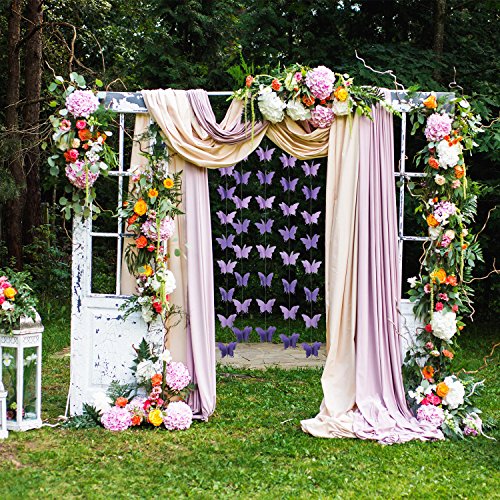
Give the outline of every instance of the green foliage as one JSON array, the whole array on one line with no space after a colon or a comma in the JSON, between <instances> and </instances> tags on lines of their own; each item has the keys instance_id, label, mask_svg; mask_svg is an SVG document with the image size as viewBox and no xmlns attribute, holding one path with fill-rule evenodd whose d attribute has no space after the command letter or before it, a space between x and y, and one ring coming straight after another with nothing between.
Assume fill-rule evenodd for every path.
<instances>
[{"instance_id":1,"label":"green foliage","mask_svg":"<svg viewBox=\"0 0 500 500\"><path fill-rule=\"evenodd\" d=\"M62 426L62 428L67 429L84 430L93 428L100 427L100 416L96 409L92 406L84 403L83 407L83 411L81 415L77 415L68 419Z\"/></svg>"}]
</instances>

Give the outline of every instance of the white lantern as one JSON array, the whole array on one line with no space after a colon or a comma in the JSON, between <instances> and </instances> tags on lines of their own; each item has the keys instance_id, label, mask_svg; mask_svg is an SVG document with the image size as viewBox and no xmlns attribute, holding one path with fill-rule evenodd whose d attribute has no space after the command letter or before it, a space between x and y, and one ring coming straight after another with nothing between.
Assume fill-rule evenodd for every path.
<instances>
[{"instance_id":1,"label":"white lantern","mask_svg":"<svg viewBox=\"0 0 500 500\"><path fill-rule=\"evenodd\" d=\"M0 439L5 439L8 437L7 422L6 404L7 392L4 388L2 381L0 379Z\"/></svg>"},{"instance_id":2,"label":"white lantern","mask_svg":"<svg viewBox=\"0 0 500 500\"><path fill-rule=\"evenodd\" d=\"M0 379L3 383L6 393L6 407L7 429L17 431L22 431L42 427L41 410L41 393L42 335L44 328L38 313L35 320L23 316L20 320L19 330L15 330L10 334L0 334Z\"/></svg>"}]
</instances>

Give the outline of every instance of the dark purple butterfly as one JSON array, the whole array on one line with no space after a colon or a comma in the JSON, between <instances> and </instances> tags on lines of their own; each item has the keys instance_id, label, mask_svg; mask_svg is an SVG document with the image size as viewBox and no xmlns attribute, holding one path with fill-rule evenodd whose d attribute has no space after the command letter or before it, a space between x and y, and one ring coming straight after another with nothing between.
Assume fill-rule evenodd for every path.
<instances>
[{"instance_id":1,"label":"dark purple butterfly","mask_svg":"<svg viewBox=\"0 0 500 500\"><path fill-rule=\"evenodd\" d=\"M306 300L309 302L316 302L317 300L318 295L319 291L319 287L315 288L312 292L309 288L305 287L304 286L304 291L306 296Z\"/></svg>"},{"instance_id":2,"label":"dark purple butterfly","mask_svg":"<svg viewBox=\"0 0 500 500\"><path fill-rule=\"evenodd\" d=\"M237 272L234 273L237 282L237 286L241 287L245 287L248 285L248 281L250 276L250 273L249 272L243 275L243 276Z\"/></svg>"},{"instance_id":3,"label":"dark purple butterfly","mask_svg":"<svg viewBox=\"0 0 500 500\"><path fill-rule=\"evenodd\" d=\"M316 262L318 261L313 260L311 264L308 260L303 260L302 263L304 267L306 275L307 274L317 274L322 263L322 261Z\"/></svg>"},{"instance_id":4,"label":"dark purple butterfly","mask_svg":"<svg viewBox=\"0 0 500 500\"><path fill-rule=\"evenodd\" d=\"M227 248L232 248L235 236L233 233L226 238L223 234L220 238L218 237L217 236L216 240L219 244L222 250L224 250Z\"/></svg>"},{"instance_id":5,"label":"dark purple butterfly","mask_svg":"<svg viewBox=\"0 0 500 500\"><path fill-rule=\"evenodd\" d=\"M234 166L231 167L219 168L219 172L221 177L223 177L227 175L233 175Z\"/></svg>"},{"instance_id":6,"label":"dark purple butterfly","mask_svg":"<svg viewBox=\"0 0 500 500\"><path fill-rule=\"evenodd\" d=\"M256 327L255 330L259 335L260 339L260 342L272 342L274 333L275 333L277 327L271 326L265 330L259 327Z\"/></svg>"},{"instance_id":7,"label":"dark purple butterfly","mask_svg":"<svg viewBox=\"0 0 500 500\"><path fill-rule=\"evenodd\" d=\"M306 201L307 200L312 199L312 200L316 200L318 196L321 186L316 187L311 189L307 186L302 187L302 192L304 193Z\"/></svg>"},{"instance_id":8,"label":"dark purple butterfly","mask_svg":"<svg viewBox=\"0 0 500 500\"><path fill-rule=\"evenodd\" d=\"M237 185L242 184L247 185L252 172L241 173L237 171L234 171L233 176L235 178L236 182Z\"/></svg>"},{"instance_id":9,"label":"dark purple butterfly","mask_svg":"<svg viewBox=\"0 0 500 500\"><path fill-rule=\"evenodd\" d=\"M295 238L297 230L297 226L292 226L289 230L288 226L278 230L280 234L285 242L289 240L295 240Z\"/></svg>"},{"instance_id":10,"label":"dark purple butterfly","mask_svg":"<svg viewBox=\"0 0 500 500\"><path fill-rule=\"evenodd\" d=\"M242 329L241 330L235 327L232 327L233 332L236 336L238 342L248 342L250 334L252 331L252 327L248 326L247 326Z\"/></svg>"},{"instance_id":11,"label":"dark purple butterfly","mask_svg":"<svg viewBox=\"0 0 500 500\"><path fill-rule=\"evenodd\" d=\"M266 275L260 272L258 272L258 276L260 280L260 285L266 288L269 287L271 287L271 283L274 275L274 273L270 273L270 274L266 276Z\"/></svg>"},{"instance_id":12,"label":"dark purple butterfly","mask_svg":"<svg viewBox=\"0 0 500 500\"><path fill-rule=\"evenodd\" d=\"M311 237L310 235L306 235L306 237L302 238L300 238L301 242L305 245L306 249L307 250L311 250L309 249L313 248L317 249L317 245L320 237L319 234L315 234Z\"/></svg>"},{"instance_id":13,"label":"dark purple butterfly","mask_svg":"<svg viewBox=\"0 0 500 500\"><path fill-rule=\"evenodd\" d=\"M233 300L233 304L235 305L237 313L240 314L247 314L250 306L253 299L249 298L241 302L236 299Z\"/></svg>"},{"instance_id":14,"label":"dark purple butterfly","mask_svg":"<svg viewBox=\"0 0 500 500\"><path fill-rule=\"evenodd\" d=\"M305 325L306 329L313 328L318 328L318 323L321 318L321 314L317 314L312 317L310 317L302 313L302 317L305 323Z\"/></svg>"},{"instance_id":15,"label":"dark purple butterfly","mask_svg":"<svg viewBox=\"0 0 500 500\"><path fill-rule=\"evenodd\" d=\"M322 344L321 342L313 342L312 346L307 343L302 343L301 345L304 350L305 350L306 354L306 358L308 358L312 355L318 357L319 350Z\"/></svg>"},{"instance_id":16,"label":"dark purple butterfly","mask_svg":"<svg viewBox=\"0 0 500 500\"><path fill-rule=\"evenodd\" d=\"M236 319L237 315L233 314L227 317L227 318L220 314L217 315L222 327L225 328L227 327L232 328L233 324Z\"/></svg>"},{"instance_id":17,"label":"dark purple butterfly","mask_svg":"<svg viewBox=\"0 0 500 500\"><path fill-rule=\"evenodd\" d=\"M245 246L241 247L238 245L233 245L233 249L237 258L240 259L248 259L249 257L250 251L251 251L253 247L251 246L243 245Z\"/></svg>"},{"instance_id":18,"label":"dark purple butterfly","mask_svg":"<svg viewBox=\"0 0 500 500\"><path fill-rule=\"evenodd\" d=\"M237 342L233 341L234 342L231 342L226 345L220 342L218 342L218 346L220 350L222 359L226 356L234 357L234 351L237 345Z\"/></svg>"},{"instance_id":19,"label":"dark purple butterfly","mask_svg":"<svg viewBox=\"0 0 500 500\"><path fill-rule=\"evenodd\" d=\"M284 306L280 306L280 308L283 314L284 319L286 320L291 319L289 320L294 320L296 319L296 315L298 311L300 306L296 305L289 309Z\"/></svg>"},{"instance_id":20,"label":"dark purple butterfly","mask_svg":"<svg viewBox=\"0 0 500 500\"><path fill-rule=\"evenodd\" d=\"M260 162L267 161L271 161L275 148L270 149L266 147L266 151L261 147L260 147L255 151L258 157Z\"/></svg>"},{"instance_id":21,"label":"dark purple butterfly","mask_svg":"<svg viewBox=\"0 0 500 500\"><path fill-rule=\"evenodd\" d=\"M256 222L255 224L259 231L261 235L272 232L272 228L274 221L273 219L269 219L265 222L262 218L260 222Z\"/></svg>"},{"instance_id":22,"label":"dark purple butterfly","mask_svg":"<svg viewBox=\"0 0 500 500\"><path fill-rule=\"evenodd\" d=\"M256 245L256 249L257 249L259 253L259 257L262 259L272 259L273 254L274 250L275 252L276 246L272 246L268 245L265 247L262 245Z\"/></svg>"},{"instance_id":23,"label":"dark purple butterfly","mask_svg":"<svg viewBox=\"0 0 500 500\"><path fill-rule=\"evenodd\" d=\"M239 218L236 222L231 223L231 224L236 231L238 235L242 233L248 233L249 226L250 224L250 220L248 219L244 219L242 223Z\"/></svg>"},{"instance_id":24,"label":"dark purple butterfly","mask_svg":"<svg viewBox=\"0 0 500 500\"><path fill-rule=\"evenodd\" d=\"M310 214L310 213L306 211L302 211L301 214L303 216L304 220L307 225L318 224L320 215L321 215L321 211L315 212L314 214Z\"/></svg>"},{"instance_id":25,"label":"dark purple butterfly","mask_svg":"<svg viewBox=\"0 0 500 500\"><path fill-rule=\"evenodd\" d=\"M283 334L278 335L282 341L284 345L284 349L288 349L289 347L296 348L297 346L297 342L300 336L300 334L296 333L294 333L289 337Z\"/></svg>"},{"instance_id":26,"label":"dark purple butterfly","mask_svg":"<svg viewBox=\"0 0 500 500\"><path fill-rule=\"evenodd\" d=\"M272 196L266 199L260 196L256 196L255 198L258 204L260 209L263 210L268 209L266 208L272 209L272 206L276 196Z\"/></svg>"},{"instance_id":27,"label":"dark purple butterfly","mask_svg":"<svg viewBox=\"0 0 500 500\"><path fill-rule=\"evenodd\" d=\"M260 313L272 313L272 309L276 300L277 299L270 299L269 301L265 302L259 299L255 299L259 307L260 311Z\"/></svg>"},{"instance_id":28,"label":"dark purple butterfly","mask_svg":"<svg viewBox=\"0 0 500 500\"><path fill-rule=\"evenodd\" d=\"M292 216L296 215L296 211L300 203L296 203L289 206L283 202L279 204L279 206L282 211L284 216Z\"/></svg>"},{"instance_id":29,"label":"dark purple butterfly","mask_svg":"<svg viewBox=\"0 0 500 500\"><path fill-rule=\"evenodd\" d=\"M230 188L226 190L223 186L218 186L217 190L221 198L221 200L227 199L231 199L234 195L236 188L235 186Z\"/></svg>"},{"instance_id":30,"label":"dark purple butterfly","mask_svg":"<svg viewBox=\"0 0 500 500\"><path fill-rule=\"evenodd\" d=\"M228 224L232 224L236 213L235 211L231 212L227 214L221 211L217 211L216 214L217 215L219 219L221 224L225 225Z\"/></svg>"},{"instance_id":31,"label":"dark purple butterfly","mask_svg":"<svg viewBox=\"0 0 500 500\"><path fill-rule=\"evenodd\" d=\"M292 280L294 281L289 282L285 279L282 279L282 281L284 288L284 293L289 294L295 294L295 290L297 285L297 279Z\"/></svg>"},{"instance_id":32,"label":"dark purple butterfly","mask_svg":"<svg viewBox=\"0 0 500 500\"><path fill-rule=\"evenodd\" d=\"M293 251L289 254L283 251L284 252L280 252L280 255L283 261L283 265L288 266L295 266L298 258L301 254L297 252L293 252Z\"/></svg>"},{"instance_id":33,"label":"dark purple butterfly","mask_svg":"<svg viewBox=\"0 0 500 500\"><path fill-rule=\"evenodd\" d=\"M252 198L252 196L249 196L242 199L237 196L232 196L232 201L234 202L237 209L247 209Z\"/></svg>"},{"instance_id":34,"label":"dark purple butterfly","mask_svg":"<svg viewBox=\"0 0 500 500\"><path fill-rule=\"evenodd\" d=\"M290 180L290 181L284 177L283 176L280 180L284 192L291 191L295 191L297 184L299 179L297 178Z\"/></svg>"},{"instance_id":35,"label":"dark purple butterfly","mask_svg":"<svg viewBox=\"0 0 500 500\"><path fill-rule=\"evenodd\" d=\"M295 168L296 158L292 156L287 156L283 153L279 158L283 166L283 168Z\"/></svg>"},{"instance_id":36,"label":"dark purple butterfly","mask_svg":"<svg viewBox=\"0 0 500 500\"><path fill-rule=\"evenodd\" d=\"M316 176L318 172L320 165L319 163L315 164L313 163L309 166L310 165L306 162L303 163L302 168L306 176Z\"/></svg>"},{"instance_id":37,"label":"dark purple butterfly","mask_svg":"<svg viewBox=\"0 0 500 500\"><path fill-rule=\"evenodd\" d=\"M217 262L220 268L221 273L224 274L233 274L235 268L237 264L237 262L230 261L226 262L221 260L218 260Z\"/></svg>"},{"instance_id":38,"label":"dark purple butterfly","mask_svg":"<svg viewBox=\"0 0 500 500\"><path fill-rule=\"evenodd\" d=\"M275 173L274 171L267 173L265 173L259 170L256 174L259 181L260 185L269 184L269 186L272 182L273 177Z\"/></svg>"},{"instance_id":39,"label":"dark purple butterfly","mask_svg":"<svg viewBox=\"0 0 500 500\"><path fill-rule=\"evenodd\" d=\"M223 302L232 302L235 289L233 288L227 291L224 288L220 287L219 288Z\"/></svg>"}]
</instances>

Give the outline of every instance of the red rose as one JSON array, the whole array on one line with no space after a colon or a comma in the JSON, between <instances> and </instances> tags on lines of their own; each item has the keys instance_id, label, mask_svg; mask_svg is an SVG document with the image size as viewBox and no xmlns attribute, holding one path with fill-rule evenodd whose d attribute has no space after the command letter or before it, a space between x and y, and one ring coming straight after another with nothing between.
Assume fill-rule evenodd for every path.
<instances>
[{"instance_id":1,"label":"red rose","mask_svg":"<svg viewBox=\"0 0 500 500\"><path fill-rule=\"evenodd\" d=\"M443 303L439 302L437 302L435 307L436 311L442 311L444 306L443 307Z\"/></svg>"},{"instance_id":2,"label":"red rose","mask_svg":"<svg viewBox=\"0 0 500 500\"><path fill-rule=\"evenodd\" d=\"M429 333L432 332L432 328L431 324L427 324L425 327L425 331Z\"/></svg>"},{"instance_id":3,"label":"red rose","mask_svg":"<svg viewBox=\"0 0 500 500\"><path fill-rule=\"evenodd\" d=\"M73 163L78 159L79 155L79 154L78 150L75 149L71 149L67 151L64 154L66 161Z\"/></svg>"},{"instance_id":4,"label":"red rose","mask_svg":"<svg viewBox=\"0 0 500 500\"><path fill-rule=\"evenodd\" d=\"M151 245L148 245L146 249L150 252L156 251L155 250L156 248L154 244L149 244Z\"/></svg>"},{"instance_id":5,"label":"red rose","mask_svg":"<svg viewBox=\"0 0 500 500\"><path fill-rule=\"evenodd\" d=\"M277 79L273 79L271 86L273 90L278 91L280 90L281 86L281 85Z\"/></svg>"},{"instance_id":6,"label":"red rose","mask_svg":"<svg viewBox=\"0 0 500 500\"><path fill-rule=\"evenodd\" d=\"M140 237L135 240L135 241L137 248L141 249L147 246L148 242L145 236L141 235Z\"/></svg>"}]
</instances>

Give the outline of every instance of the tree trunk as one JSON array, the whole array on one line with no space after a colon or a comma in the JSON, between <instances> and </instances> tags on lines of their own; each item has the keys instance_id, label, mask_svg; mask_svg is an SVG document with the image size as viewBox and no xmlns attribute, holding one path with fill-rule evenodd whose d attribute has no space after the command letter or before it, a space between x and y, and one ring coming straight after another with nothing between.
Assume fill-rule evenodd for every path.
<instances>
[{"instance_id":1,"label":"tree trunk","mask_svg":"<svg viewBox=\"0 0 500 500\"><path fill-rule=\"evenodd\" d=\"M27 244L33 242L33 229L41 224L41 200L40 177L40 151L39 144L40 136L39 132L42 67L42 31L40 27L26 42L24 57L25 92L24 96L26 103L23 107L23 121L25 133L24 146L25 144L24 167L26 178L26 196L29 201L24 207L23 234L23 242ZM43 20L42 0L28 0L26 16L27 24L27 32L42 24Z\"/></svg>"},{"instance_id":2,"label":"tree trunk","mask_svg":"<svg viewBox=\"0 0 500 500\"><path fill-rule=\"evenodd\" d=\"M434 0L434 26L433 49L437 56L438 66L434 73L435 80L441 80L441 67L444 44L446 9L446 0Z\"/></svg>"}]
</instances>

